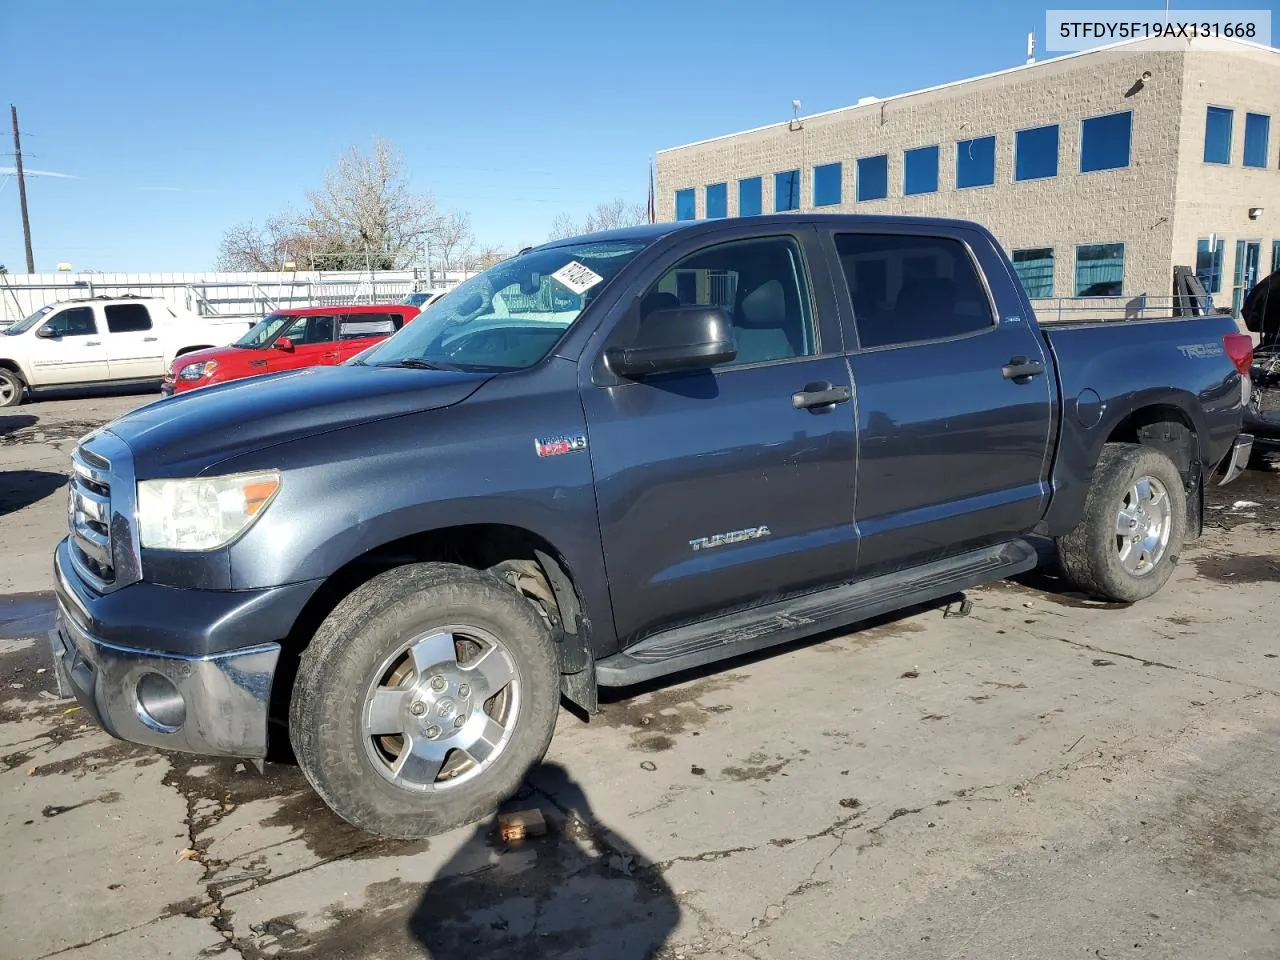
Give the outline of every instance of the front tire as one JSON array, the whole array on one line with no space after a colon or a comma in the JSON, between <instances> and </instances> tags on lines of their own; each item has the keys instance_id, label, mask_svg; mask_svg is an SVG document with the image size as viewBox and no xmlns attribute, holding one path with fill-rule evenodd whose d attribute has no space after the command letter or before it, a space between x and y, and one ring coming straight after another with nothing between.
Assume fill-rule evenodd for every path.
<instances>
[{"instance_id":1,"label":"front tire","mask_svg":"<svg viewBox=\"0 0 1280 960\"><path fill-rule=\"evenodd\" d=\"M400 567L379 575L348 595L325 620L301 659L290 708L290 738L301 769L321 797L343 819L371 833L398 838L424 838L481 819L518 790L530 770L543 758L553 733L559 706L558 658L548 624L531 602L488 573L450 564L424 563Z\"/></svg>"},{"instance_id":2,"label":"front tire","mask_svg":"<svg viewBox=\"0 0 1280 960\"><path fill-rule=\"evenodd\" d=\"M8 369L0 367L0 407L13 407L22 404L25 398L26 385L19 375Z\"/></svg>"},{"instance_id":3,"label":"front tire","mask_svg":"<svg viewBox=\"0 0 1280 960\"><path fill-rule=\"evenodd\" d=\"M1187 506L1183 480L1172 460L1157 450L1137 444L1113 443L1105 445L1095 468L1082 517L1073 531L1058 539L1059 560L1067 578L1081 590L1106 600L1130 603L1152 596L1167 582L1180 555L1186 534Z\"/></svg>"}]
</instances>

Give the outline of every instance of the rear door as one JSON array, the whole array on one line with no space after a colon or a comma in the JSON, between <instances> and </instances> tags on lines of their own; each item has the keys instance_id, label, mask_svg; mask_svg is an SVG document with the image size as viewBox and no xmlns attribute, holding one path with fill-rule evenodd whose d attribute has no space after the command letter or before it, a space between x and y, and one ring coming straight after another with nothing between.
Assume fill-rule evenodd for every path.
<instances>
[{"instance_id":1,"label":"rear door","mask_svg":"<svg viewBox=\"0 0 1280 960\"><path fill-rule=\"evenodd\" d=\"M107 360L111 379L116 380L161 378L164 374L164 346L161 335L146 304L140 303L107 304L103 309L106 325Z\"/></svg>"},{"instance_id":2,"label":"rear door","mask_svg":"<svg viewBox=\"0 0 1280 960\"><path fill-rule=\"evenodd\" d=\"M403 315L397 312L385 313L359 313L342 315L338 319L338 342L337 356L333 363L340 363L350 359L363 350L396 332L403 324Z\"/></svg>"},{"instance_id":3,"label":"rear door","mask_svg":"<svg viewBox=\"0 0 1280 960\"><path fill-rule=\"evenodd\" d=\"M618 321L606 343L624 340L630 325L656 310L682 304L719 305L732 313L738 345L737 360L713 369L619 383L584 363L583 397L605 558L618 636L626 643L676 621L698 619L853 575L856 551L852 517L855 444L851 402L805 407L795 395L849 385L849 373L817 233L798 224L766 236L745 227L720 234L725 239L670 253L651 275L655 278Z\"/></svg>"},{"instance_id":4,"label":"rear door","mask_svg":"<svg viewBox=\"0 0 1280 960\"><path fill-rule=\"evenodd\" d=\"M107 352L99 325L101 321L92 305L66 307L52 313L26 337L31 358L32 386L96 382L108 380Z\"/></svg>"},{"instance_id":5,"label":"rear door","mask_svg":"<svg viewBox=\"0 0 1280 960\"><path fill-rule=\"evenodd\" d=\"M900 568L1025 534L1040 520L1047 505L1052 425L1055 412L1051 360L1030 318L1021 316L1023 300L991 242L982 232L941 227L927 236L878 227L872 232L834 230L827 239L845 282L841 293L853 323L845 328L857 405L859 451L855 516L860 536L859 570L868 574ZM1002 317L995 304L1013 305Z\"/></svg>"}]
</instances>

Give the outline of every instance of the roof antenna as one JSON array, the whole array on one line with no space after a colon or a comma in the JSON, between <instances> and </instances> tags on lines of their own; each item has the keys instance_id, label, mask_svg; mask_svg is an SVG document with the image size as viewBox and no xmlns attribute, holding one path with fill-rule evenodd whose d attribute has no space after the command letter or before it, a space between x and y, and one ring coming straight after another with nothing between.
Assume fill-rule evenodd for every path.
<instances>
[{"instance_id":1,"label":"roof antenna","mask_svg":"<svg viewBox=\"0 0 1280 960\"><path fill-rule=\"evenodd\" d=\"M1027 65L1035 63L1035 58L1034 54L1035 50L1035 40L1034 31L1028 33L1027 38L1027 57L1026 61Z\"/></svg>"},{"instance_id":2,"label":"roof antenna","mask_svg":"<svg viewBox=\"0 0 1280 960\"><path fill-rule=\"evenodd\" d=\"M793 118L789 125L789 129L793 131L803 129L803 123L798 116L801 105L800 99L793 99L791 103L793 111Z\"/></svg>"}]
</instances>

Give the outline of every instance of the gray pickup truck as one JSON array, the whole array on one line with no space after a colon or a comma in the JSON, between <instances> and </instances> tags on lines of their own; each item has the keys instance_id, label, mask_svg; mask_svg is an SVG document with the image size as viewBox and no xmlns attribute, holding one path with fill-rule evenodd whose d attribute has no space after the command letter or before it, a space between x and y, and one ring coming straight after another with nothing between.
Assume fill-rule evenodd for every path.
<instances>
[{"instance_id":1,"label":"gray pickup truck","mask_svg":"<svg viewBox=\"0 0 1280 960\"><path fill-rule=\"evenodd\" d=\"M146 405L85 438L74 453L67 536L55 553L58 618L52 637L60 676L105 730L128 741L212 755L264 759L270 746L290 746L311 784L342 818L380 835L423 836L483 817L514 792L548 747L562 697L593 712L599 686L623 687L897 610L1030 569L1038 560L1032 537L1055 538L1066 577L1083 591L1115 601L1138 602L1165 584L1187 540L1200 534L1204 484L1232 480L1246 463L1252 439L1240 431L1252 342L1226 317L1039 325L1006 255L986 230L965 221L879 217L790 215L637 227L529 248L461 285L394 336L346 363L228 383Z\"/></svg>"}]
</instances>

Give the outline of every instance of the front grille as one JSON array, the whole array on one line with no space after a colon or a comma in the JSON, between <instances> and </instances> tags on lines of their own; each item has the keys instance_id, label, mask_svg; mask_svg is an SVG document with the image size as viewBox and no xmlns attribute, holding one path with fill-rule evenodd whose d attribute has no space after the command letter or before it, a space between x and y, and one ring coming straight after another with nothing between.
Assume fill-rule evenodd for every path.
<instances>
[{"instance_id":1,"label":"front grille","mask_svg":"<svg viewBox=\"0 0 1280 960\"><path fill-rule=\"evenodd\" d=\"M131 458L127 446L112 434L100 432L85 440L73 453L68 505L69 539L73 564L90 587L104 593L136 581L140 575L140 562L136 547L135 493Z\"/></svg>"}]
</instances>

